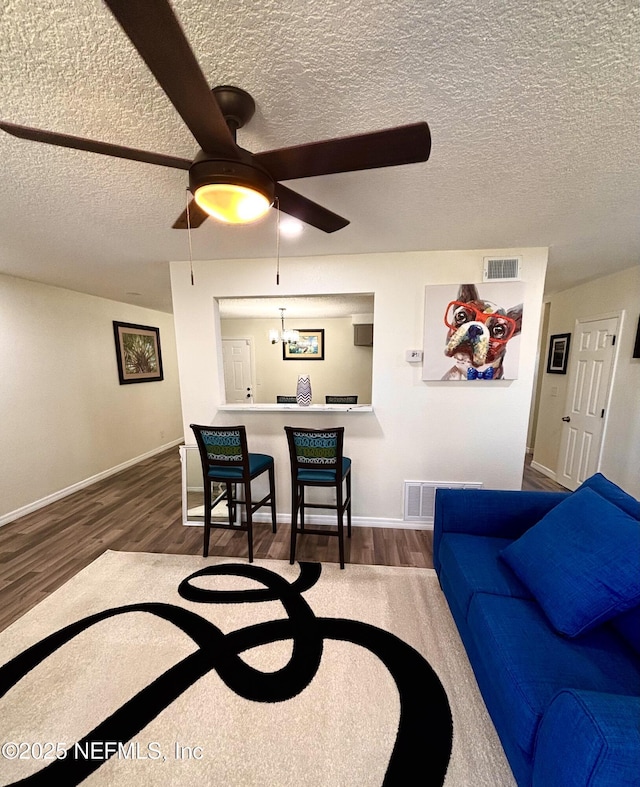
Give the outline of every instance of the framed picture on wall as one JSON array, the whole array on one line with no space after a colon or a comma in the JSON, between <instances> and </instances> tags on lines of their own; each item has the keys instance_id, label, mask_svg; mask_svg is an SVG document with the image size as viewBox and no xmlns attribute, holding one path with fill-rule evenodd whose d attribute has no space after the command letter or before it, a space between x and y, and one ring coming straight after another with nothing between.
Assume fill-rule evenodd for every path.
<instances>
[{"instance_id":1,"label":"framed picture on wall","mask_svg":"<svg viewBox=\"0 0 640 787\"><path fill-rule=\"evenodd\" d=\"M324 329L298 329L299 337L297 341L293 342L283 342L283 360L298 360L302 361L317 360L324 360Z\"/></svg>"},{"instance_id":2,"label":"framed picture on wall","mask_svg":"<svg viewBox=\"0 0 640 787\"><path fill-rule=\"evenodd\" d=\"M571 333L551 335L550 340L546 373L559 374L566 374L568 361Z\"/></svg>"},{"instance_id":3,"label":"framed picture on wall","mask_svg":"<svg viewBox=\"0 0 640 787\"><path fill-rule=\"evenodd\" d=\"M122 322L113 321L119 379L121 385L126 384L147 382L163 380L163 372L160 343L159 328Z\"/></svg>"},{"instance_id":4,"label":"framed picture on wall","mask_svg":"<svg viewBox=\"0 0 640 787\"><path fill-rule=\"evenodd\" d=\"M633 353L633 358L640 358L640 318L639 318Z\"/></svg>"}]
</instances>

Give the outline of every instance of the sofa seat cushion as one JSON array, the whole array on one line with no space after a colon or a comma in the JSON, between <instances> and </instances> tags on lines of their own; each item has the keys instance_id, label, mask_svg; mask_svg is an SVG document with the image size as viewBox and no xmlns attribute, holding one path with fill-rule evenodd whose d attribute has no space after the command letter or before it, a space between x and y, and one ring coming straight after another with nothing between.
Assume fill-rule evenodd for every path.
<instances>
[{"instance_id":1,"label":"sofa seat cushion","mask_svg":"<svg viewBox=\"0 0 640 787\"><path fill-rule=\"evenodd\" d=\"M524 598L532 598L531 593L499 557L502 550L512 543L512 539L453 533L447 533L442 536L440 548L441 571L447 580L447 586L455 596L458 606L463 612L466 619L470 602L474 593L479 592Z\"/></svg>"},{"instance_id":2,"label":"sofa seat cushion","mask_svg":"<svg viewBox=\"0 0 640 787\"><path fill-rule=\"evenodd\" d=\"M552 510L539 522L504 550L502 557L530 590L556 630L568 636L579 635L640 603L640 524L631 516L590 489L585 488L571 495Z\"/></svg>"},{"instance_id":3,"label":"sofa seat cushion","mask_svg":"<svg viewBox=\"0 0 640 787\"><path fill-rule=\"evenodd\" d=\"M504 596L475 594L469 608L468 623L476 642L481 644L478 650L485 672L497 676L489 690L493 696L487 698L487 705L501 715L502 728L511 728L518 745L530 756L540 718L556 693L562 689L577 689L627 695L640 695L640 664L630 649L622 649L619 637L605 625L574 640L556 634L535 601Z\"/></svg>"}]
</instances>

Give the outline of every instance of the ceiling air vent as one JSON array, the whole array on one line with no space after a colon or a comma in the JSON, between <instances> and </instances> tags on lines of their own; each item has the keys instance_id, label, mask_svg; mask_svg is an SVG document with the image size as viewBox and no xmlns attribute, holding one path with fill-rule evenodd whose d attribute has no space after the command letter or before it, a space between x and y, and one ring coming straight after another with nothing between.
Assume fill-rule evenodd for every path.
<instances>
[{"instance_id":1,"label":"ceiling air vent","mask_svg":"<svg viewBox=\"0 0 640 787\"><path fill-rule=\"evenodd\" d=\"M510 281L519 279L521 257L496 258L490 257L484 257L483 282L502 281Z\"/></svg>"}]
</instances>

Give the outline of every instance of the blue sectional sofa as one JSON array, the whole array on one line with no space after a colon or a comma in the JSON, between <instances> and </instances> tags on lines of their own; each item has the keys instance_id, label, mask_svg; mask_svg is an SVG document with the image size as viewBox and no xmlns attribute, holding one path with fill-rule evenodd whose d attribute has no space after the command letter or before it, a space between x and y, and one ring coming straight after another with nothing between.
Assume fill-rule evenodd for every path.
<instances>
[{"instance_id":1,"label":"blue sectional sofa","mask_svg":"<svg viewBox=\"0 0 640 787\"><path fill-rule=\"evenodd\" d=\"M487 706L519 787L616 787L640 785L640 503L598 473L572 493L439 489L436 494L434 529L434 565Z\"/></svg>"}]
</instances>

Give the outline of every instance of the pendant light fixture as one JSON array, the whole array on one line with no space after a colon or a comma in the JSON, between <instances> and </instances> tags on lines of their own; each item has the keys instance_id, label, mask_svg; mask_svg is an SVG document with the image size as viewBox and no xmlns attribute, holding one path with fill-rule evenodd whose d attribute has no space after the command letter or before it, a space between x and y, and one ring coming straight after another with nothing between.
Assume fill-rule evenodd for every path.
<instances>
[{"instance_id":1,"label":"pendant light fixture","mask_svg":"<svg viewBox=\"0 0 640 787\"><path fill-rule=\"evenodd\" d=\"M279 342L288 343L296 342L300 339L299 332L293 329L285 329L284 316L285 308L280 307L281 319L281 330L273 329L269 331L269 339L272 344L275 344Z\"/></svg>"}]
</instances>

